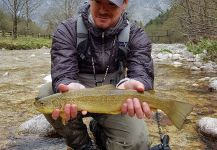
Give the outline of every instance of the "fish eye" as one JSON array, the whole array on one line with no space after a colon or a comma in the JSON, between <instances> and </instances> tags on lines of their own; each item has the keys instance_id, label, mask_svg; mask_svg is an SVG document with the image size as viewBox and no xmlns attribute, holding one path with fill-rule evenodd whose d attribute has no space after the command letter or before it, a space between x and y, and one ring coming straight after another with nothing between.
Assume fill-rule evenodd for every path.
<instances>
[{"instance_id":1,"label":"fish eye","mask_svg":"<svg viewBox=\"0 0 217 150\"><path fill-rule=\"evenodd\" d=\"M44 104L44 103L40 101L37 103L41 106L45 105Z\"/></svg>"}]
</instances>

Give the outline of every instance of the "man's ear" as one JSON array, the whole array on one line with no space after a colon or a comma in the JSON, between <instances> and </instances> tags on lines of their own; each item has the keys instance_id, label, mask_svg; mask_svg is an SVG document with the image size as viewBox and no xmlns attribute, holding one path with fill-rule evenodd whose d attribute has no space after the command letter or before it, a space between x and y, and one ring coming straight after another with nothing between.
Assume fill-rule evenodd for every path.
<instances>
[{"instance_id":1,"label":"man's ear","mask_svg":"<svg viewBox=\"0 0 217 150\"><path fill-rule=\"evenodd\" d=\"M128 0L124 0L123 9L126 9L128 5Z\"/></svg>"}]
</instances>

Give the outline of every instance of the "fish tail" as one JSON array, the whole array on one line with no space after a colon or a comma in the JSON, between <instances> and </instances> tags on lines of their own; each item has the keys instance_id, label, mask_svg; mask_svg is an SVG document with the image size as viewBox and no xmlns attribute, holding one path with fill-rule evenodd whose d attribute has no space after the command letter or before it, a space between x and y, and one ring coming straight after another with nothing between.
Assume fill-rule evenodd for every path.
<instances>
[{"instance_id":1,"label":"fish tail","mask_svg":"<svg viewBox=\"0 0 217 150\"><path fill-rule=\"evenodd\" d=\"M177 101L170 101L169 104L169 106L167 110L163 110L168 116L176 127L179 129L181 129L186 118L188 114L192 111L193 107L194 106L188 103Z\"/></svg>"}]
</instances>

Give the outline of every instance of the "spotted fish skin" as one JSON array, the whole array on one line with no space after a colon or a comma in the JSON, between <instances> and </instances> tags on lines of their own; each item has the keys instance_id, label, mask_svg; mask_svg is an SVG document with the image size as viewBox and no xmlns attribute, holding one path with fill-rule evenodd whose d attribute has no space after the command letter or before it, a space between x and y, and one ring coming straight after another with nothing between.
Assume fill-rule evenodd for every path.
<instances>
[{"instance_id":1,"label":"spotted fish skin","mask_svg":"<svg viewBox=\"0 0 217 150\"><path fill-rule=\"evenodd\" d=\"M171 120L175 126L179 129L181 129L185 119L188 114L192 111L193 107L191 104L174 100L168 99L164 99L163 93L157 93L153 91L147 91L140 93L134 90L123 90L115 88L112 84L94 88L85 88L87 89L69 91L65 93L57 93L40 99L35 101L35 106L38 111L45 114L52 114L53 110L57 108L63 111L65 104L76 104L79 110L86 110L91 113L110 114L119 114L121 109L122 104L129 98L138 98L142 102L147 102L152 109L159 109L165 112Z\"/></svg>"}]
</instances>

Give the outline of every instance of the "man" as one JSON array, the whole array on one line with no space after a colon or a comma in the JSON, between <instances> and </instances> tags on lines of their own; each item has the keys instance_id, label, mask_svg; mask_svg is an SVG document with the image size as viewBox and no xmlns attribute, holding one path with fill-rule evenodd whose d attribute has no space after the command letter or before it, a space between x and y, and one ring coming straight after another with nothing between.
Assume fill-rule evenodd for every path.
<instances>
[{"instance_id":1,"label":"man","mask_svg":"<svg viewBox=\"0 0 217 150\"><path fill-rule=\"evenodd\" d=\"M125 59L127 70L127 79L120 75L120 69L122 76L124 71L120 66L120 61L119 57L121 57L119 45L118 36L123 29L129 24L126 15L125 10L128 4L128 0L89 0L89 4L80 12L84 25L88 32L87 40L77 46L77 38L78 34L76 29L78 28L77 19L69 19L59 25L54 35L53 40L51 54L52 65L51 69L53 92L66 92L69 90L80 90L84 88L98 86L99 84L116 84L119 89L134 89L140 92L152 89L154 77L153 72L153 64L151 56L151 44L143 30L139 28L134 24L130 24L130 31L129 36L127 57ZM137 98L127 99L121 108L122 115L89 114L95 119L91 123L91 127L95 133L93 133L96 137L96 142L101 149L114 150L144 150L148 149L148 133L145 123L142 119L145 116L150 119L151 112L147 103L141 103ZM87 127L83 124L82 119L88 112L84 110L81 113L77 111L77 106L74 104L66 104L64 111L68 121L68 124L64 126L60 120L60 109L55 109L51 116L45 115L48 120L60 135L64 137L68 146L77 150L84 150L95 149L87 132Z\"/></svg>"}]
</instances>

